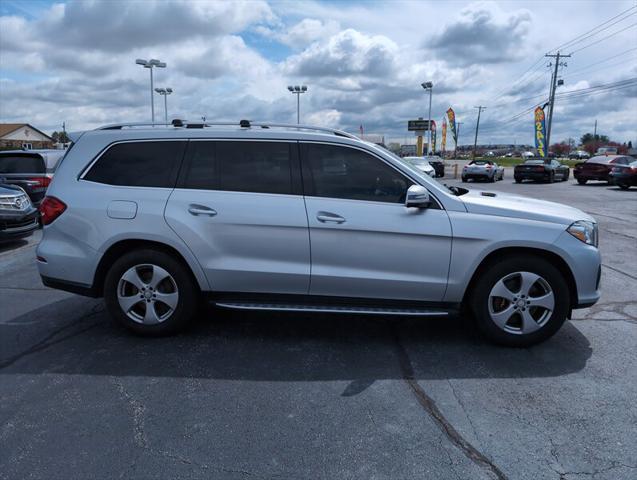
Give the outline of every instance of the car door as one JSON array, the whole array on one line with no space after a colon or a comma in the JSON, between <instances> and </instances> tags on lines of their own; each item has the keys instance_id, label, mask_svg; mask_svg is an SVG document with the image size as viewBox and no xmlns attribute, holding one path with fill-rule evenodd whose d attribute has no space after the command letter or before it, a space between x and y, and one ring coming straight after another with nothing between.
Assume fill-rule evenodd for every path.
<instances>
[{"instance_id":1,"label":"car door","mask_svg":"<svg viewBox=\"0 0 637 480\"><path fill-rule=\"evenodd\" d=\"M301 149L305 199L310 229L311 256L312 260L310 293L316 295L412 300L438 302L442 300L446 289L451 249L451 225L446 213L435 200L430 209L408 208L404 206L406 190L414 181L376 155L361 149L343 145L316 143L303 143Z\"/></svg>"},{"instance_id":2,"label":"car door","mask_svg":"<svg viewBox=\"0 0 637 480\"><path fill-rule=\"evenodd\" d=\"M191 249L201 265L213 290L217 292L250 292L296 294L307 294L310 275L310 249L307 217L302 192L297 142L271 141L203 141L191 140L178 183L168 202L165 213L166 221Z\"/></svg>"}]
</instances>

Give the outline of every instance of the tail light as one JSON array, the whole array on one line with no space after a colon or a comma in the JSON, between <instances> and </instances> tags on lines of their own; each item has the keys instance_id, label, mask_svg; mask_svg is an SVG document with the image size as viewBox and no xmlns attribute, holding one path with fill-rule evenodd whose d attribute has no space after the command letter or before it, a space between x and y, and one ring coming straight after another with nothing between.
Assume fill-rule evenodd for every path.
<instances>
[{"instance_id":1,"label":"tail light","mask_svg":"<svg viewBox=\"0 0 637 480\"><path fill-rule=\"evenodd\" d=\"M539 166L534 169L539 172L544 172L544 170L545 170L543 166Z\"/></svg>"},{"instance_id":2,"label":"tail light","mask_svg":"<svg viewBox=\"0 0 637 480\"><path fill-rule=\"evenodd\" d=\"M37 177L29 178L28 181L32 182L36 182L36 187L41 188L47 188L50 184L52 180L52 178L47 176L39 176L41 177Z\"/></svg>"},{"instance_id":3,"label":"tail light","mask_svg":"<svg viewBox=\"0 0 637 480\"><path fill-rule=\"evenodd\" d=\"M65 211L67 207L65 203L55 197L51 196L46 196L42 201L39 208L41 215L42 222L44 225L48 225L56 219Z\"/></svg>"}]
</instances>

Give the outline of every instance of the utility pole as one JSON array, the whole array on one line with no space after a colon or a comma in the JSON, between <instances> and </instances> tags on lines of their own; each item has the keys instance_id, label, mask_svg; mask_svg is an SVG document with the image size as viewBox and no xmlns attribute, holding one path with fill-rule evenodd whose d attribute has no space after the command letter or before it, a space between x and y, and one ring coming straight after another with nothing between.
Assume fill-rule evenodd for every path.
<instances>
[{"instance_id":1,"label":"utility pole","mask_svg":"<svg viewBox=\"0 0 637 480\"><path fill-rule=\"evenodd\" d=\"M476 150L477 146L477 142L481 112L481 111L486 109L486 107L482 106L474 106L474 108L477 108L479 112L478 113L476 128L475 133L474 143L473 154L472 156L475 161Z\"/></svg>"},{"instance_id":2,"label":"utility pole","mask_svg":"<svg viewBox=\"0 0 637 480\"><path fill-rule=\"evenodd\" d=\"M555 54L545 54L546 58L547 57L555 58L554 72L553 73L551 83L549 103L549 114L546 137L546 151L548 155L550 147L550 141L555 98L558 70L558 66L568 66L564 62L560 64L560 58L568 58L572 55L562 55L559 51Z\"/></svg>"},{"instance_id":3,"label":"utility pole","mask_svg":"<svg viewBox=\"0 0 637 480\"><path fill-rule=\"evenodd\" d=\"M597 141L597 119L595 119L594 130L594 138L593 136L594 141Z\"/></svg>"}]
</instances>

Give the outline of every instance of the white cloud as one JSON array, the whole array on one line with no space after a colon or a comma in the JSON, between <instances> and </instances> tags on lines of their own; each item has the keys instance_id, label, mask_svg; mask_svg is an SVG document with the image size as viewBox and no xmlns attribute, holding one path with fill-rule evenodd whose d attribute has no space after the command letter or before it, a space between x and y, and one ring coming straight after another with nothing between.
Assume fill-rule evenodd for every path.
<instances>
[{"instance_id":1,"label":"white cloud","mask_svg":"<svg viewBox=\"0 0 637 480\"><path fill-rule=\"evenodd\" d=\"M461 138L468 139L475 122L474 105L485 104L489 107L483 114L485 138L532 140L531 118L521 117L520 123L500 123L530 106L527 97L547 95L549 74L542 60L529 81L516 82L523 71L549 49L604 21L593 4L582 4L574 13L571 2L555 0L551 5L551 15L544 15L531 0L512 3L405 2L339 3L307 0L303 2L150 0L123 2L95 0L61 3L0 18L0 121L28 121L45 130L57 129L64 119L72 128L89 128L104 123L148 119L148 71L134 65L135 58L161 58L169 68L154 71L156 86L171 86L175 92L169 99L169 110L187 118L250 119L295 122L296 103L285 87L289 84L308 84L309 92L301 97L302 121L358 131L359 125L388 137L405 138L406 119L426 115L428 97L419 84L428 79L434 83L432 115L439 120L451 104L463 123ZM553 138L560 141L562 135L578 136L595 117L608 135L637 141L633 110L637 110L637 98L628 89L557 105ZM595 68L571 81L567 68L580 68L626 49L635 32L630 30L573 56L563 73L566 77L565 91L635 76L635 65L628 61L611 69ZM627 8L629 0L608 0L608 17ZM163 104L158 96L155 109L163 115Z\"/></svg>"}]
</instances>

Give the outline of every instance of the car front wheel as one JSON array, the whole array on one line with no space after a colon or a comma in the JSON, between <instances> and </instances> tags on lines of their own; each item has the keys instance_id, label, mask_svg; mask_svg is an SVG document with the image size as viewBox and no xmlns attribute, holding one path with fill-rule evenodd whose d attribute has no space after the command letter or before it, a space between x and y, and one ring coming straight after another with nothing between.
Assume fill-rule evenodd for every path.
<instances>
[{"instance_id":1,"label":"car front wheel","mask_svg":"<svg viewBox=\"0 0 637 480\"><path fill-rule=\"evenodd\" d=\"M478 327L487 338L496 343L516 347L526 347L543 341L555 334L565 321L569 308L569 291L568 286L561 272L542 257L532 256L515 257L510 255L489 266L478 281L472 293L470 301Z\"/></svg>"},{"instance_id":2,"label":"car front wheel","mask_svg":"<svg viewBox=\"0 0 637 480\"><path fill-rule=\"evenodd\" d=\"M197 287L188 269L178 260L162 251L147 249L131 251L115 261L106 276L104 284L104 296L107 308L112 317L129 330L142 335L156 336L171 334L183 329L194 315L198 302Z\"/></svg>"},{"instance_id":3,"label":"car front wheel","mask_svg":"<svg viewBox=\"0 0 637 480\"><path fill-rule=\"evenodd\" d=\"M579 185L583 185L587 183L587 180L585 179L577 179L577 181Z\"/></svg>"}]
</instances>

